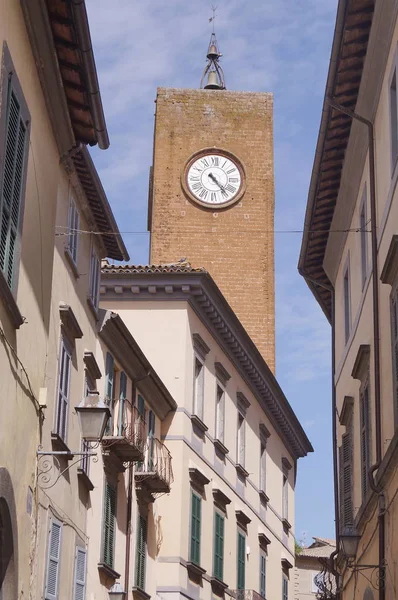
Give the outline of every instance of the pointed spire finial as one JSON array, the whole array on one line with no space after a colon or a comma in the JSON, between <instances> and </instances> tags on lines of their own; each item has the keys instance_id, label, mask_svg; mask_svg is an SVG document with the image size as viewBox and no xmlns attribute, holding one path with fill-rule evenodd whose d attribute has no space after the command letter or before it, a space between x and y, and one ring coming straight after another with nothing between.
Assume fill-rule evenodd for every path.
<instances>
[{"instance_id":1,"label":"pointed spire finial","mask_svg":"<svg viewBox=\"0 0 398 600\"><path fill-rule=\"evenodd\" d=\"M207 62L201 79L200 88L209 89L226 89L224 75L221 65L219 64L219 60L222 55L219 51L215 31L216 6L212 6L213 16L209 19L209 23L212 23L212 32L207 53ZM205 86L203 84L207 75L207 82Z\"/></svg>"}]
</instances>

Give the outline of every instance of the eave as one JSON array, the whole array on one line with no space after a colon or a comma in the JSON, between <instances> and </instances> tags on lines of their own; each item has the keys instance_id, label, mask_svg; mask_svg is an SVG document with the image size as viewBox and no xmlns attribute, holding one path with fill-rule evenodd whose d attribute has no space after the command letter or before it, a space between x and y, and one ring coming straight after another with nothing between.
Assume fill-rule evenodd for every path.
<instances>
[{"instance_id":1,"label":"eave","mask_svg":"<svg viewBox=\"0 0 398 600\"><path fill-rule=\"evenodd\" d=\"M327 99L332 98L335 102L350 110L355 111L359 92L372 22L375 0L339 0L338 9L327 82L320 126L307 204L303 237L299 262L299 271L305 278L311 290L327 317L331 322L332 300L331 285L323 265L329 233L339 192L346 150L350 136L352 121L349 117L330 107Z\"/></svg>"},{"instance_id":2,"label":"eave","mask_svg":"<svg viewBox=\"0 0 398 600\"><path fill-rule=\"evenodd\" d=\"M314 450L303 429L274 376L244 328L207 271L177 265L170 267L136 267L124 266L114 267L110 265L102 269L101 286L101 299L108 301L138 300L181 301L188 302L216 340L249 387L285 444L292 457L296 459Z\"/></svg>"},{"instance_id":3,"label":"eave","mask_svg":"<svg viewBox=\"0 0 398 600\"><path fill-rule=\"evenodd\" d=\"M99 309L99 323L98 328L100 337L104 342L109 350L133 382L139 380L138 386L145 398L150 403L161 420L165 418L169 411L174 411L178 406L164 384L153 368L143 352L120 317L115 312Z\"/></svg>"},{"instance_id":4,"label":"eave","mask_svg":"<svg viewBox=\"0 0 398 600\"><path fill-rule=\"evenodd\" d=\"M21 0L24 16L42 87L58 145L62 154L78 143L97 145L104 150L109 146L109 141L101 99L86 9L84 0L65 2L65 0Z\"/></svg>"}]
</instances>

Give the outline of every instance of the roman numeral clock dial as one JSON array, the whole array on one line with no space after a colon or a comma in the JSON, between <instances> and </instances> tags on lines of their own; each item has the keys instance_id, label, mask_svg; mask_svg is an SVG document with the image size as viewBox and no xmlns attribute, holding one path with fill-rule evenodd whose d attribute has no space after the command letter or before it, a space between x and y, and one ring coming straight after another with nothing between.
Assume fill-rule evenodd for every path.
<instances>
[{"instance_id":1,"label":"roman numeral clock dial","mask_svg":"<svg viewBox=\"0 0 398 600\"><path fill-rule=\"evenodd\" d=\"M213 152L205 151L195 155L189 160L184 170L182 181L184 189L188 196L196 202L208 208L223 208L238 201L241 197L244 191L245 177L243 166L239 160L229 153L225 153L222 151L215 151L213 148Z\"/></svg>"}]
</instances>

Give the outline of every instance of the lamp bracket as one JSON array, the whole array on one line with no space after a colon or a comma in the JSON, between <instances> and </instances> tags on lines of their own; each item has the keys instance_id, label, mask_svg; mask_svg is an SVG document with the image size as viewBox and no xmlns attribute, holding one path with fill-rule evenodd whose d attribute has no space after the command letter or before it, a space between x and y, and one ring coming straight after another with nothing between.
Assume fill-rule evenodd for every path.
<instances>
[{"instance_id":1,"label":"lamp bracket","mask_svg":"<svg viewBox=\"0 0 398 600\"><path fill-rule=\"evenodd\" d=\"M347 567L354 573L358 573L362 575L370 584L374 589L379 590L384 587L385 579L385 569L387 565L387 561L385 561L381 564L375 565L363 564L363 565L352 563L348 563ZM372 573L368 576L363 572L371 569Z\"/></svg>"},{"instance_id":2,"label":"lamp bracket","mask_svg":"<svg viewBox=\"0 0 398 600\"><path fill-rule=\"evenodd\" d=\"M93 457L93 463L98 461L97 453L88 451L84 452L64 451L43 451L40 445L37 451L37 484L40 489L44 490L54 487L61 477L73 466L79 463L86 457ZM79 457L65 468L61 469L59 458L57 457L72 458L75 456ZM89 441L88 446L91 449L95 449L99 446L99 442L92 444Z\"/></svg>"}]
</instances>

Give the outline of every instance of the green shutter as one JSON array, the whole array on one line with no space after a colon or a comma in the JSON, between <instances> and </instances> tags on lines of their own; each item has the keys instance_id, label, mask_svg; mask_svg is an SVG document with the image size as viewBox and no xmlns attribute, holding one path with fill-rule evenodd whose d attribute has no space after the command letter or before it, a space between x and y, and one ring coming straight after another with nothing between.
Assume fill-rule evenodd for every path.
<instances>
[{"instance_id":1,"label":"green shutter","mask_svg":"<svg viewBox=\"0 0 398 600\"><path fill-rule=\"evenodd\" d=\"M213 569L215 578L216 577L222 581L223 579L223 566L224 544L224 517L217 512L215 513L214 528L214 562Z\"/></svg>"},{"instance_id":2,"label":"green shutter","mask_svg":"<svg viewBox=\"0 0 398 600\"><path fill-rule=\"evenodd\" d=\"M106 483L105 487L104 502L103 531L103 554L102 559L104 563L113 568L114 558L115 534L116 497L116 489Z\"/></svg>"},{"instance_id":3,"label":"green shutter","mask_svg":"<svg viewBox=\"0 0 398 600\"><path fill-rule=\"evenodd\" d=\"M237 589L245 589L245 549L246 541L244 535L238 531L237 548Z\"/></svg>"},{"instance_id":4,"label":"green shutter","mask_svg":"<svg viewBox=\"0 0 398 600\"><path fill-rule=\"evenodd\" d=\"M18 99L10 81L8 93L5 131L4 170L1 183L0 208L0 266L10 288L14 288L14 280L21 212L22 196L26 171L26 156L27 128L22 116L21 104Z\"/></svg>"},{"instance_id":5,"label":"green shutter","mask_svg":"<svg viewBox=\"0 0 398 600\"><path fill-rule=\"evenodd\" d=\"M260 595L264 598L266 598L266 557L264 552L260 550Z\"/></svg>"},{"instance_id":6,"label":"green shutter","mask_svg":"<svg viewBox=\"0 0 398 600\"><path fill-rule=\"evenodd\" d=\"M136 579L135 583L138 588L145 590L146 557L147 531L147 522L145 518L140 514L138 518L137 536L136 559Z\"/></svg>"},{"instance_id":7,"label":"green shutter","mask_svg":"<svg viewBox=\"0 0 398 600\"><path fill-rule=\"evenodd\" d=\"M201 498L194 493L192 493L191 500L191 535L190 556L190 560L196 564L200 565L200 547L201 525Z\"/></svg>"}]
</instances>

